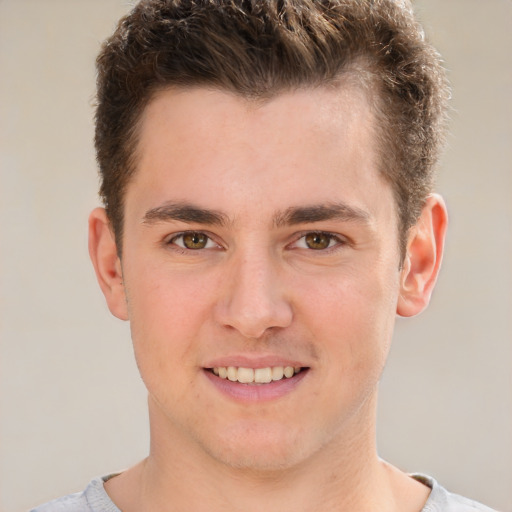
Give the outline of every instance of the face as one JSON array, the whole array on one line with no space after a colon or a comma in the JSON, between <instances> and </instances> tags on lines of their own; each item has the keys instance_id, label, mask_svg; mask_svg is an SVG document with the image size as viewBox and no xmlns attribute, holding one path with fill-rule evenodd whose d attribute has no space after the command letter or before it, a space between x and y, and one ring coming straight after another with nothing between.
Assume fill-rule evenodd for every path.
<instances>
[{"instance_id":1,"label":"face","mask_svg":"<svg viewBox=\"0 0 512 512\"><path fill-rule=\"evenodd\" d=\"M126 193L122 270L127 307L115 313L130 320L137 363L149 394L153 434L182 440L189 451L230 466L260 468L287 467L353 443L364 435L373 436L375 390L389 349L400 286L397 216L391 188L378 174L372 115L365 97L353 89L317 89L284 94L258 105L224 92L199 88L161 92L149 105L142 120L137 169Z\"/></svg>"}]
</instances>

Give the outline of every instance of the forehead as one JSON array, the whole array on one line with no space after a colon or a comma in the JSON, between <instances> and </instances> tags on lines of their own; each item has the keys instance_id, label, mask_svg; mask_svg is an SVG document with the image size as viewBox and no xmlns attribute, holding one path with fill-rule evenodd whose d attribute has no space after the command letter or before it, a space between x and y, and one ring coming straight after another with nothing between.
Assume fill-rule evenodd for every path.
<instances>
[{"instance_id":1,"label":"forehead","mask_svg":"<svg viewBox=\"0 0 512 512\"><path fill-rule=\"evenodd\" d=\"M189 88L170 88L157 92L144 111L140 124L140 142L143 147L151 147L153 142L158 143L158 132L173 130L173 135L181 140L193 139L200 135L203 143L207 143L216 137L217 132L211 131L214 127L231 135L230 143L246 135L256 143L264 143L269 136L277 145L286 139L291 142L305 136L313 143L318 144L322 140L329 144L334 136L337 140L350 130L357 128L367 130L373 127L374 122L367 96L363 88L352 85L348 81L345 85L311 88L305 88L274 95L267 98L247 98L222 90L199 87ZM279 138L275 140L275 134L282 134Z\"/></svg>"},{"instance_id":2,"label":"forehead","mask_svg":"<svg viewBox=\"0 0 512 512\"><path fill-rule=\"evenodd\" d=\"M377 191L390 188L378 172L374 133L375 121L364 91L347 85L305 89L284 93L263 101L252 101L224 91L203 88L171 89L160 91L147 106L140 123L135 177L128 186L127 204L131 196L138 196L141 202L149 194L155 203L168 200L190 202L192 196L201 201L202 206L218 210L220 206L238 212L248 211L256 204L274 205L274 210L283 210L290 206L324 203L352 202L355 209L364 206L356 204Z\"/></svg>"}]
</instances>

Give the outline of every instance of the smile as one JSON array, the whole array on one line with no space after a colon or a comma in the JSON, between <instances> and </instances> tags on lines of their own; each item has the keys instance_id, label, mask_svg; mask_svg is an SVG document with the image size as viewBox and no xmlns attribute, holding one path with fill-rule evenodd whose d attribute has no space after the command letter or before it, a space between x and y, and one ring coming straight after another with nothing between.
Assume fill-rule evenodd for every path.
<instances>
[{"instance_id":1,"label":"smile","mask_svg":"<svg viewBox=\"0 0 512 512\"><path fill-rule=\"evenodd\" d=\"M302 371L302 367L283 366L279 366L259 368L255 369L251 368L228 366L230 367L215 367L210 370L218 377L234 382L237 382L245 384L267 384L275 381L279 381L285 378L289 379L298 373Z\"/></svg>"}]
</instances>

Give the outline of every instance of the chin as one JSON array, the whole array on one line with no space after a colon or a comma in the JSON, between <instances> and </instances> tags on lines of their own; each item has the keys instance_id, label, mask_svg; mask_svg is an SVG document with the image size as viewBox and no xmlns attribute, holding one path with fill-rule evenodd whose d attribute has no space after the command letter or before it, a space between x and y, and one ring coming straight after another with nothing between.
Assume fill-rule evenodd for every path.
<instances>
[{"instance_id":1,"label":"chin","mask_svg":"<svg viewBox=\"0 0 512 512\"><path fill-rule=\"evenodd\" d=\"M270 472L287 470L299 464L315 451L311 446L307 449L308 443L299 435L283 428L273 429L262 425L259 429L255 424L243 429L227 429L217 441L210 442L204 448L212 458L225 465L237 469L258 472Z\"/></svg>"},{"instance_id":2,"label":"chin","mask_svg":"<svg viewBox=\"0 0 512 512\"><path fill-rule=\"evenodd\" d=\"M271 473L285 471L297 466L303 461L303 457L296 453L278 454L273 451L273 447L268 447L264 450L245 449L245 447L235 451L233 449L221 450L216 449L210 451L210 455L223 465L242 471L258 473Z\"/></svg>"}]
</instances>

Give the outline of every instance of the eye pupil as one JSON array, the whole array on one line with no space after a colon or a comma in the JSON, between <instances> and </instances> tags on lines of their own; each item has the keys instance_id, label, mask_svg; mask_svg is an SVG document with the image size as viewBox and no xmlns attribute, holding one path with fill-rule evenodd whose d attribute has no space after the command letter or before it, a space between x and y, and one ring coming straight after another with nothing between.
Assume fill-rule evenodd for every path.
<instances>
[{"instance_id":1,"label":"eye pupil","mask_svg":"<svg viewBox=\"0 0 512 512\"><path fill-rule=\"evenodd\" d=\"M207 245L208 237L202 233L193 232L187 233L183 235L183 242L185 246L189 249L202 249Z\"/></svg>"},{"instance_id":2,"label":"eye pupil","mask_svg":"<svg viewBox=\"0 0 512 512\"><path fill-rule=\"evenodd\" d=\"M305 240L307 245L310 249L319 250L325 249L329 247L330 241L330 236L326 234L320 233L311 233L305 236Z\"/></svg>"}]
</instances>

